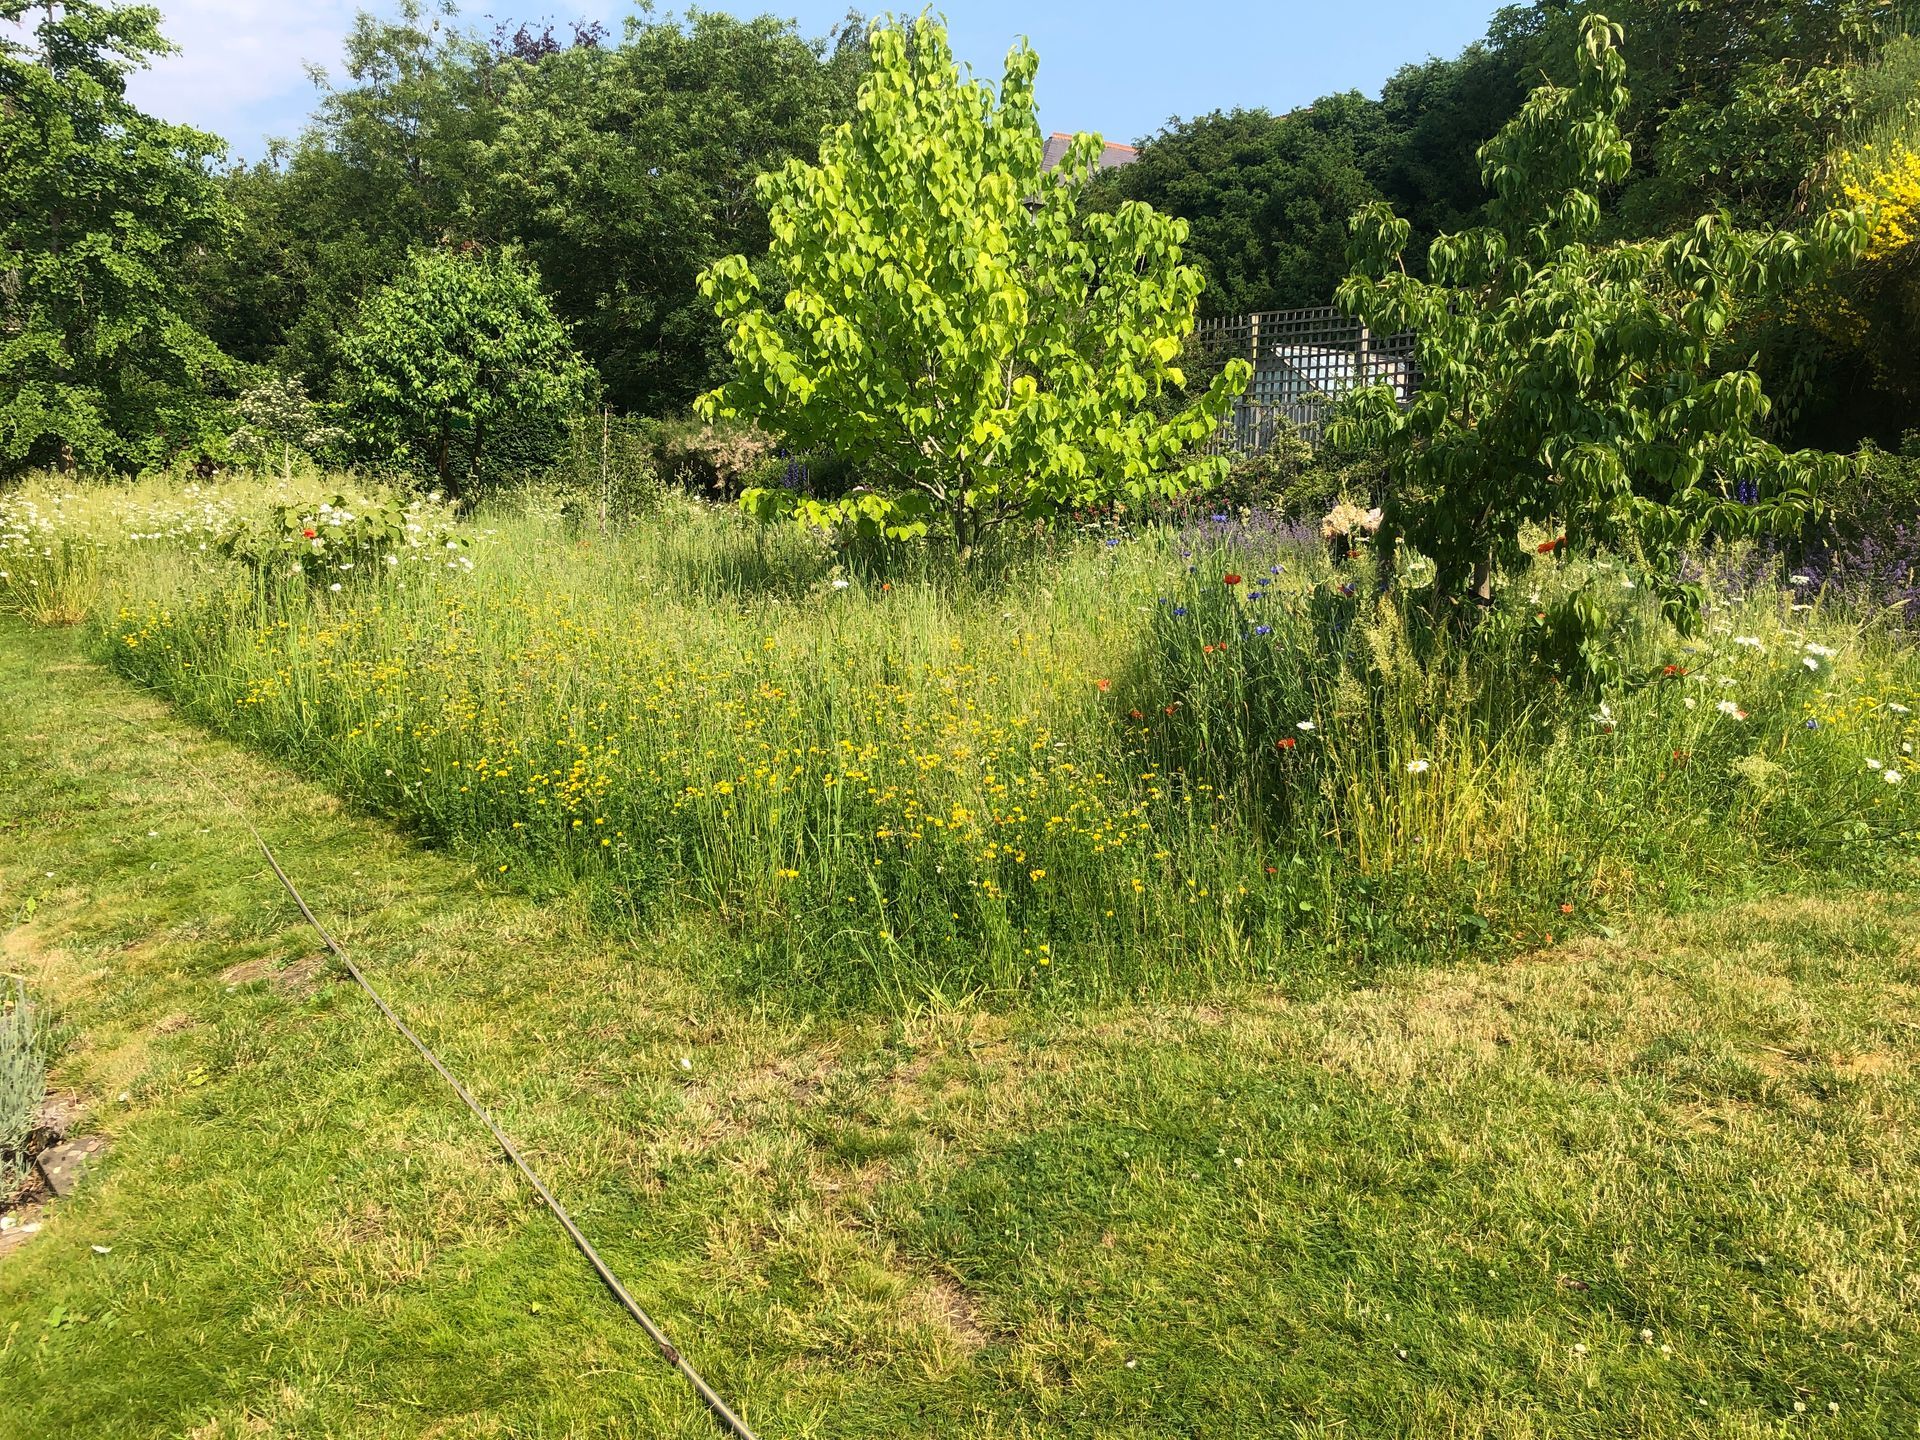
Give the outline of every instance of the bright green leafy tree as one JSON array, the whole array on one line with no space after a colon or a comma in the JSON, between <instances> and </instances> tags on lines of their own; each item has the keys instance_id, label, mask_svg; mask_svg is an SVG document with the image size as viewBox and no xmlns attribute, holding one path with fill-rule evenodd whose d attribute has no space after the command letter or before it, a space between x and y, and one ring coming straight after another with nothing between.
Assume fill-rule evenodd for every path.
<instances>
[{"instance_id":1,"label":"bright green leafy tree","mask_svg":"<svg viewBox=\"0 0 1920 1440\"><path fill-rule=\"evenodd\" d=\"M997 100L990 86L960 78L942 26L927 19L874 28L855 120L825 137L817 165L795 160L762 180L773 232L767 267L777 307L762 303L761 282L742 255L719 260L701 279L726 329L737 378L699 402L706 416L757 418L801 447L826 447L859 464L876 489L823 505L783 491L751 490L742 500L754 513L916 536L941 530L963 558L997 525L1069 506L1176 494L1216 472L1221 462L1190 453L1213 429L1247 379L1245 363L1230 364L1198 401L1163 419L1152 408L1163 390L1184 383L1174 361L1193 325L1202 277L1180 258L1186 225L1133 202L1110 214L1082 214L1080 203L1102 145L1096 135L1077 136L1056 172L1045 172L1033 91L1036 57L1024 44L1010 52Z\"/></svg>"},{"instance_id":2,"label":"bright green leafy tree","mask_svg":"<svg viewBox=\"0 0 1920 1440\"><path fill-rule=\"evenodd\" d=\"M0 33L0 325L0 463L129 466L155 462L225 430L206 387L229 369L225 356L180 309L185 275L197 252L222 242L226 214L206 166L223 148L215 137L145 115L125 99L126 76L153 56L170 52L154 8L73 1L50 7L0 0L0 19L15 29Z\"/></svg>"},{"instance_id":3,"label":"bright green leafy tree","mask_svg":"<svg viewBox=\"0 0 1920 1440\"><path fill-rule=\"evenodd\" d=\"M1844 460L1815 452L1786 453L1756 433L1769 408L1758 376L1725 352L1729 327L1745 307L1775 296L1863 242L1860 217L1842 211L1823 217L1805 236L1743 230L1712 214L1668 238L1596 246L1601 188L1625 176L1631 155L1618 121L1628 100L1618 26L1592 16L1581 30L1576 84L1537 88L1518 114L1481 152L1484 177L1494 193L1488 226L1440 236L1429 250L1429 280L1410 278L1400 261L1409 227L1382 204L1360 212L1354 223L1355 271L1341 287L1340 302L1378 333L1416 332L1419 390L1404 409L1387 386L1362 391L1338 438L1382 444L1394 482L1385 507L1386 527L1436 562L1436 599L1489 598L1494 567L1522 559L1518 536L1526 524L1551 527L1575 547L1622 546L1665 561L1706 535L1794 529ZM1675 584L1667 597L1685 614L1689 595Z\"/></svg>"},{"instance_id":4,"label":"bright green leafy tree","mask_svg":"<svg viewBox=\"0 0 1920 1440\"><path fill-rule=\"evenodd\" d=\"M466 249L418 251L401 277L369 296L356 329L343 344L350 423L357 439L378 454L430 468L450 496L461 496L475 478L485 478L489 451L513 431L550 435L557 447L567 418L584 404L591 376L541 291L538 275L507 250Z\"/></svg>"}]
</instances>

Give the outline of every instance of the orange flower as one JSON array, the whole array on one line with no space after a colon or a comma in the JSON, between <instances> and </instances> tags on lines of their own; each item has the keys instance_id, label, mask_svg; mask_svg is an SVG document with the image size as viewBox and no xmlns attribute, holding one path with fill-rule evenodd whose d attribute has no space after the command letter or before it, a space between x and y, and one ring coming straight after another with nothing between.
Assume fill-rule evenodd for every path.
<instances>
[{"instance_id":1,"label":"orange flower","mask_svg":"<svg viewBox=\"0 0 1920 1440\"><path fill-rule=\"evenodd\" d=\"M1108 679L1100 679L1095 682L1098 690L1103 693L1111 691L1111 681Z\"/></svg>"}]
</instances>

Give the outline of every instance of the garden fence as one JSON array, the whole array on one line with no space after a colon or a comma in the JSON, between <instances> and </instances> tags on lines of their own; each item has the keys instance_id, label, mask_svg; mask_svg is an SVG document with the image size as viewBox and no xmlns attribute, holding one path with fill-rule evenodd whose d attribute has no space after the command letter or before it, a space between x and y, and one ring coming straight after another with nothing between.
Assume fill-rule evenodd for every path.
<instances>
[{"instance_id":1,"label":"garden fence","mask_svg":"<svg viewBox=\"0 0 1920 1440\"><path fill-rule=\"evenodd\" d=\"M1331 408L1342 395L1358 387L1387 383L1404 406L1417 389L1413 333L1375 336L1359 321L1330 306L1265 312L1201 321L1195 336L1216 363L1239 357L1254 366L1247 390L1206 446L1209 454L1249 454L1265 450L1287 426L1297 430L1309 444L1317 444Z\"/></svg>"}]
</instances>

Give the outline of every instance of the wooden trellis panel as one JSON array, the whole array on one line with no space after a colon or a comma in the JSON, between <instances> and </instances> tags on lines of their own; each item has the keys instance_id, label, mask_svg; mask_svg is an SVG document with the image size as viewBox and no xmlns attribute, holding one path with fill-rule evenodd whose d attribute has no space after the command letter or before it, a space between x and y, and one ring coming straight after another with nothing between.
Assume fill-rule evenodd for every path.
<instances>
[{"instance_id":1,"label":"wooden trellis panel","mask_svg":"<svg viewBox=\"0 0 1920 1440\"><path fill-rule=\"evenodd\" d=\"M1309 444L1317 443L1332 403L1352 388L1385 383L1394 388L1404 406L1417 389L1413 335L1374 336L1357 320L1330 306L1296 310L1257 313L1200 322L1196 336L1215 360L1246 359L1255 367L1250 386L1206 447L1213 453L1253 453L1268 447L1285 424L1297 428Z\"/></svg>"}]
</instances>

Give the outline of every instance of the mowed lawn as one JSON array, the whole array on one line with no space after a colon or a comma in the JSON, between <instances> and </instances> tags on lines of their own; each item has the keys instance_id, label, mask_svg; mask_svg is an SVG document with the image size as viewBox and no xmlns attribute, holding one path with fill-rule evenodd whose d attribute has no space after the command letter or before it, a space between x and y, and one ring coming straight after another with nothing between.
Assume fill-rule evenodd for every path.
<instances>
[{"instance_id":1,"label":"mowed lawn","mask_svg":"<svg viewBox=\"0 0 1920 1440\"><path fill-rule=\"evenodd\" d=\"M716 972L698 916L638 938L598 933L568 907L494 894L473 868L346 813L317 787L189 727L81 658L75 635L0 627L0 968L21 973L58 1019L57 1088L79 1093L114 1146L80 1196L46 1211L44 1231L0 1258L0 1436L709 1436L713 1423L598 1284L473 1121L316 946L199 766L244 803L329 925L526 1149L642 1303L764 1436L1338 1436L1907 1435L1920 1426L1920 902L1895 893L1792 895L1571 942L1499 963L1395 971L1375 988L1331 995L1228 990L1203 1003L819 1017L744 1008L690 978Z\"/></svg>"}]
</instances>

